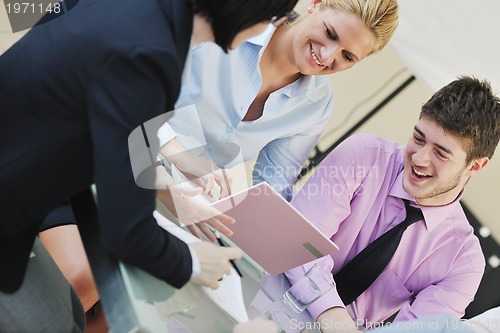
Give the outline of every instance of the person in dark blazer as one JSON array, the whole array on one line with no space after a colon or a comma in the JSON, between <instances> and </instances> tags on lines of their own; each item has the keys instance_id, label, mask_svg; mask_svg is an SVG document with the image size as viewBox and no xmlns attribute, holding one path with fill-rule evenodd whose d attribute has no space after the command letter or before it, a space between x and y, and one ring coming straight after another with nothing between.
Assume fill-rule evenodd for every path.
<instances>
[{"instance_id":1,"label":"person in dark blazer","mask_svg":"<svg viewBox=\"0 0 500 333\"><path fill-rule=\"evenodd\" d=\"M70 11L33 28L0 57L0 212L0 291L7 294L16 292L22 285L30 255L39 225L49 211L93 184L96 185L100 228L103 241L118 259L137 266L176 287L181 287L192 278L193 252L201 260L200 274L195 277L198 284L216 287L217 281L230 267L228 260L239 257L242 253L237 249L221 249L207 243L189 247L159 227L152 216L155 203L155 191L137 187L130 163L128 137L133 130L148 120L172 109L179 92L185 59L191 44L213 40L226 51L235 47L250 35L260 33L274 16L280 17L293 8L297 0L80 0ZM209 268L205 263L207 255L213 260ZM156 139L148 144L158 151Z\"/></svg>"}]
</instances>

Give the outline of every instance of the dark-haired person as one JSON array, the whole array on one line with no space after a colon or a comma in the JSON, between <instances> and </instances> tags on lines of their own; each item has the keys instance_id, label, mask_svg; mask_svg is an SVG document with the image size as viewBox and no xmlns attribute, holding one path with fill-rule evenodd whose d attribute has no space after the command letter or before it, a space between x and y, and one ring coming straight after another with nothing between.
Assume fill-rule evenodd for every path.
<instances>
[{"instance_id":1,"label":"dark-haired person","mask_svg":"<svg viewBox=\"0 0 500 333\"><path fill-rule=\"evenodd\" d=\"M443 314L458 318L462 317L468 304L473 300L484 271L485 261L479 242L461 207L459 200L469 179L487 165L500 139L500 99L494 95L488 82L463 76L440 89L422 108L419 119L406 146L367 134L354 135L341 144L323 161L291 203L341 249L320 261L330 270L335 278L341 269L377 238L403 221L407 214L404 201L421 210L423 216L407 228L396 251L386 267L368 288L351 302L341 298L348 283L336 281L336 287L321 297L308 308L309 315L321 325L322 332L356 331L356 324L365 324L365 328L376 326L397 312L394 323ZM308 264L295 268L285 274L292 285L309 268Z\"/></svg>"},{"instance_id":2,"label":"dark-haired person","mask_svg":"<svg viewBox=\"0 0 500 333\"><path fill-rule=\"evenodd\" d=\"M131 168L128 145L128 134L144 122L172 109L179 92L184 64L190 45L213 40L225 51L236 47L247 38L261 32L273 17L283 16L295 6L297 0L145 0L80 0L74 8L64 15L33 28L0 57L0 188L0 206L2 213L0 224L0 327L2 331L34 332L38 331L65 332L81 330L81 304L77 301L70 305L75 293L55 269L47 269L45 279L40 272L51 263L38 241L30 258L39 225L47 213L62 202L95 183L99 207L99 222L104 242L119 259L138 266L177 288L190 281L216 288L219 278L231 268L228 259L238 258L242 253L237 249L224 249L205 243L189 247L159 227L152 216L155 202L155 192L137 187ZM158 142L151 141L152 150L157 149Z\"/></svg>"},{"instance_id":3,"label":"dark-haired person","mask_svg":"<svg viewBox=\"0 0 500 333\"><path fill-rule=\"evenodd\" d=\"M247 41L236 50L226 53L213 43L204 43L193 47L190 70L185 71L187 78L175 107L185 106L196 103L197 112L190 112L185 108L169 113L169 122L176 131L178 141L188 149L200 147L205 141L210 144L228 142L239 146L245 162L258 156L254 182L266 181L290 200L292 187L300 170L332 112L333 94L327 75L350 69L370 55L378 52L386 46L395 31L398 21L398 5L396 0L310 0L308 9L297 20L276 27L270 24L265 32ZM43 223L40 238L64 273L68 274L82 300L91 296L91 301L82 301L92 306L97 298L89 266L86 262L76 226L71 224L72 219L70 210L68 216L51 214ZM161 148L165 156L181 151L180 147L173 147L177 140L171 140ZM201 165L194 160L180 164L169 159L181 170L193 174L186 166L192 169ZM214 235L202 224L196 224L209 239ZM168 141L162 128L160 142ZM312 57L312 49L317 60L323 63L320 67ZM161 199L169 193L159 191L158 195ZM190 230L197 234L195 225L189 225Z\"/></svg>"}]
</instances>

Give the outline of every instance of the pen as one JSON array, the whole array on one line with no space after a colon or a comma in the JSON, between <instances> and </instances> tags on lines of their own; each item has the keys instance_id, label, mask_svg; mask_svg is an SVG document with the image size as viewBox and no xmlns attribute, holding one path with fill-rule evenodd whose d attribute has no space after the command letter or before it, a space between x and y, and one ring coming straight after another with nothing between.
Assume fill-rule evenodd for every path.
<instances>
[{"instance_id":1,"label":"pen","mask_svg":"<svg viewBox=\"0 0 500 333\"><path fill-rule=\"evenodd\" d=\"M218 231L215 231L215 235L217 239L218 244L223 247L225 247L225 245L220 237L220 235ZM236 271L240 277L243 277L241 272L236 265L234 261L235 260L229 260L232 266Z\"/></svg>"}]
</instances>

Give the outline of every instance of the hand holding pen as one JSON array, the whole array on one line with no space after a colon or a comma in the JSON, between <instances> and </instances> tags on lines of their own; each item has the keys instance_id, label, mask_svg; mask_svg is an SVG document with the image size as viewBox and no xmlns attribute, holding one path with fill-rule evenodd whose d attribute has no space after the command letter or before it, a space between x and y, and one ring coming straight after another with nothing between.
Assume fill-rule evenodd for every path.
<instances>
[{"instance_id":1,"label":"hand holding pen","mask_svg":"<svg viewBox=\"0 0 500 333\"><path fill-rule=\"evenodd\" d=\"M231 266L228 261L240 259L243 255L243 251L236 247L227 247L223 248L209 242L194 242L189 244L190 249L192 250L198 259L200 264L200 272L191 277L190 281L195 284L211 288L212 289L217 289L220 285L220 281L223 276L231 273Z\"/></svg>"},{"instance_id":2,"label":"hand holding pen","mask_svg":"<svg viewBox=\"0 0 500 333\"><path fill-rule=\"evenodd\" d=\"M226 246L222 240L221 237L220 233L216 230L215 229L214 233L217 239L218 244L222 247L226 247ZM244 277L243 276L241 272L236 265L234 261L235 260L229 260L232 266L240 277Z\"/></svg>"}]
</instances>

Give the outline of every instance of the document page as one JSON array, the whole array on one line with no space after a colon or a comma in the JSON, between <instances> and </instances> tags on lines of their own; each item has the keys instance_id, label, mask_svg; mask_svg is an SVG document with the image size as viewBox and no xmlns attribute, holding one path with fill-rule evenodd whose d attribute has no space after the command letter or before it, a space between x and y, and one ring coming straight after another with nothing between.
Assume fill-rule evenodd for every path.
<instances>
[{"instance_id":1,"label":"document page","mask_svg":"<svg viewBox=\"0 0 500 333\"><path fill-rule=\"evenodd\" d=\"M231 267L231 273L223 278L218 289L214 290L206 287L200 287L200 290L206 295L218 306L233 318L238 323L249 321L249 318L244 303L242 288L241 279L235 270ZM201 241L190 233L177 226L155 210L153 215L159 225L170 233L188 244Z\"/></svg>"}]
</instances>

